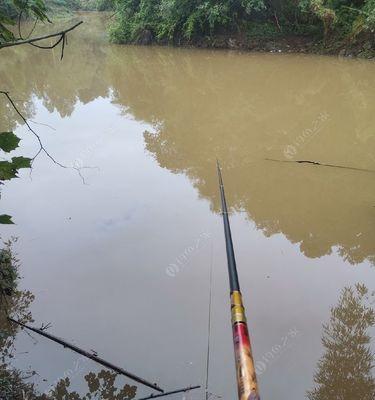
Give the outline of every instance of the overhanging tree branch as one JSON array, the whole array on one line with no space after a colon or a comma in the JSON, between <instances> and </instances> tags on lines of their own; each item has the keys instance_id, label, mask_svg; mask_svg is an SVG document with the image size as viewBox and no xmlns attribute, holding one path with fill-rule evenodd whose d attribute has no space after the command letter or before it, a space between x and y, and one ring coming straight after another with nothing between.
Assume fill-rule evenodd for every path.
<instances>
[{"instance_id":1,"label":"overhanging tree branch","mask_svg":"<svg viewBox=\"0 0 375 400\"><path fill-rule=\"evenodd\" d=\"M40 46L41 48L50 49L54 47L63 40L63 39L67 33L73 30L83 23L83 21L80 21L71 27L66 29L59 32L41 36L27 39L25 40L19 40L11 42L1 43L0 45L0 49L8 47L11 47L26 44L34 44L37 42L50 38L59 37L58 41L53 45L51 46Z\"/></svg>"}]
</instances>

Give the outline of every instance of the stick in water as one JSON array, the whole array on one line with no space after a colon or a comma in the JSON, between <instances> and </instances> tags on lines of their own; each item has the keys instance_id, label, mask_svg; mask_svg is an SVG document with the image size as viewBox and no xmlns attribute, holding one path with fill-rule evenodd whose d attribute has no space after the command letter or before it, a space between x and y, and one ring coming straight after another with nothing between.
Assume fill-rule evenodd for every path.
<instances>
[{"instance_id":1,"label":"stick in water","mask_svg":"<svg viewBox=\"0 0 375 400\"><path fill-rule=\"evenodd\" d=\"M291 163L308 164L318 166L346 169L365 172L375 173L375 170L367 169L360 168L347 166L331 164L316 162L318 161L304 160L284 160L267 158L264 160L278 162Z\"/></svg>"},{"instance_id":2,"label":"stick in water","mask_svg":"<svg viewBox=\"0 0 375 400\"><path fill-rule=\"evenodd\" d=\"M195 389L200 388L200 386L191 386L189 387L188 387L171 391L163 393L163 394L150 395L150 396L139 399L137 400L146 400L155 398L162 397L174 394L185 392Z\"/></svg>"},{"instance_id":3,"label":"stick in water","mask_svg":"<svg viewBox=\"0 0 375 400\"><path fill-rule=\"evenodd\" d=\"M10 321L23 327L49 339L61 345L70 349L75 352L80 354L106 367L135 381L160 392L165 392L156 384L151 383L109 362L88 352L83 350L78 347L63 340L57 337L47 333L40 329L35 328L27 325L10 317L7 317Z\"/></svg>"}]
</instances>

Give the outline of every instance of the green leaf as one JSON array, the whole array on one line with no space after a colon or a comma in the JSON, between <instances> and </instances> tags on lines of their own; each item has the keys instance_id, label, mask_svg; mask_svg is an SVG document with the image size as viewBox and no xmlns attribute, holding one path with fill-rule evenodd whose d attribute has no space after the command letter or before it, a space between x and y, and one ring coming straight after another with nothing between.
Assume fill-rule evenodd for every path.
<instances>
[{"instance_id":1,"label":"green leaf","mask_svg":"<svg viewBox=\"0 0 375 400\"><path fill-rule=\"evenodd\" d=\"M30 168L31 166L31 161L33 161L29 158L24 157L20 156L21 157L13 157L11 161L12 162L6 161L0 161L0 181L7 180L14 178L18 177L17 176L18 169L25 168Z\"/></svg>"},{"instance_id":2,"label":"green leaf","mask_svg":"<svg viewBox=\"0 0 375 400\"><path fill-rule=\"evenodd\" d=\"M13 218L9 215L5 214L1 215L0 216L0 224L14 224L12 220L10 219Z\"/></svg>"},{"instance_id":3,"label":"green leaf","mask_svg":"<svg viewBox=\"0 0 375 400\"><path fill-rule=\"evenodd\" d=\"M8 42L14 40L14 36L12 32L1 23L2 22L0 19L0 43L4 42Z\"/></svg>"},{"instance_id":4,"label":"green leaf","mask_svg":"<svg viewBox=\"0 0 375 400\"><path fill-rule=\"evenodd\" d=\"M0 181L7 180L17 177L17 171L14 167L13 162L4 161L0 161Z\"/></svg>"},{"instance_id":5,"label":"green leaf","mask_svg":"<svg viewBox=\"0 0 375 400\"><path fill-rule=\"evenodd\" d=\"M33 161L29 158L20 156L21 157L13 157L12 160L12 164L14 169L26 168L30 168L31 166L31 161Z\"/></svg>"},{"instance_id":6,"label":"green leaf","mask_svg":"<svg viewBox=\"0 0 375 400\"><path fill-rule=\"evenodd\" d=\"M3 24L11 25L15 25L16 22L7 16L1 13L0 14L0 22Z\"/></svg>"},{"instance_id":7,"label":"green leaf","mask_svg":"<svg viewBox=\"0 0 375 400\"><path fill-rule=\"evenodd\" d=\"M12 132L0 132L0 149L1 149L6 152L9 152L17 148L20 141L20 139Z\"/></svg>"}]
</instances>

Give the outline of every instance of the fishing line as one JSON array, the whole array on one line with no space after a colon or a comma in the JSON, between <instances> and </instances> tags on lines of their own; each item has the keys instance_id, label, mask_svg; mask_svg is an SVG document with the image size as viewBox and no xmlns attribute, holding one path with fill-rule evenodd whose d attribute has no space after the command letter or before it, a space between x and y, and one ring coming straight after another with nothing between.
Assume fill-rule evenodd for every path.
<instances>
[{"instance_id":1,"label":"fishing line","mask_svg":"<svg viewBox=\"0 0 375 400\"><path fill-rule=\"evenodd\" d=\"M212 281L213 259L213 243L211 240L211 255L210 259L209 280L209 292L208 313L208 334L207 347L206 368L206 375L205 392L205 396L206 400L208 400L208 387L209 375L210 353L210 347L211 325L211 314L212 292Z\"/></svg>"}]
</instances>

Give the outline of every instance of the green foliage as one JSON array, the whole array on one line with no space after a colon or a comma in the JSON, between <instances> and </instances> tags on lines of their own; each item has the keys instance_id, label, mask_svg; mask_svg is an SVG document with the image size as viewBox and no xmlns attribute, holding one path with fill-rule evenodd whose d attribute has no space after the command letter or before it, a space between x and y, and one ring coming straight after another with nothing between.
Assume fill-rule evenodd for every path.
<instances>
[{"instance_id":1,"label":"green foliage","mask_svg":"<svg viewBox=\"0 0 375 400\"><path fill-rule=\"evenodd\" d=\"M15 25L16 18L20 15L24 17L30 17L35 18L43 22L49 21L47 14L47 8L43 0L5 0L4 4L0 5L0 44L6 42L12 41L16 39L13 33L10 28L13 25Z\"/></svg>"},{"instance_id":2,"label":"green foliage","mask_svg":"<svg viewBox=\"0 0 375 400\"><path fill-rule=\"evenodd\" d=\"M365 20L366 29L370 30L374 30L375 28L375 0L366 0L365 3L362 11L363 11L364 20Z\"/></svg>"},{"instance_id":3,"label":"green foliage","mask_svg":"<svg viewBox=\"0 0 375 400\"><path fill-rule=\"evenodd\" d=\"M105 11L112 10L114 7L114 0L96 0L96 8L94 8L98 11Z\"/></svg>"},{"instance_id":4,"label":"green foliage","mask_svg":"<svg viewBox=\"0 0 375 400\"><path fill-rule=\"evenodd\" d=\"M15 19L17 15L17 10L13 2L9 0L5 0L3 4L0 4L0 43L10 41L14 38L13 34L10 30L9 27L15 24Z\"/></svg>"},{"instance_id":5,"label":"green foliage","mask_svg":"<svg viewBox=\"0 0 375 400\"><path fill-rule=\"evenodd\" d=\"M55 13L61 10L68 11L74 11L80 9L80 4L79 0L45 0L46 6L49 11L53 13Z\"/></svg>"},{"instance_id":6,"label":"green foliage","mask_svg":"<svg viewBox=\"0 0 375 400\"><path fill-rule=\"evenodd\" d=\"M13 258L10 246L6 246L6 247L0 250L0 295L9 295L13 293L17 286L18 273L17 269L17 264Z\"/></svg>"},{"instance_id":7,"label":"green foliage","mask_svg":"<svg viewBox=\"0 0 375 400\"><path fill-rule=\"evenodd\" d=\"M268 39L271 39L277 37L281 35L281 33L275 25L269 22L250 22L252 23L248 23L246 31L248 36L248 37L252 38L253 37L260 37Z\"/></svg>"},{"instance_id":8,"label":"green foliage","mask_svg":"<svg viewBox=\"0 0 375 400\"><path fill-rule=\"evenodd\" d=\"M13 0L2 0L0 3L0 15L3 15L11 19L14 19L18 14L18 12Z\"/></svg>"},{"instance_id":9,"label":"green foliage","mask_svg":"<svg viewBox=\"0 0 375 400\"><path fill-rule=\"evenodd\" d=\"M78 3L78 8L82 10L89 11L106 11L113 10L114 8L114 0L72 0ZM60 1L65 1L66 3L66 0L62 0Z\"/></svg>"},{"instance_id":10,"label":"green foliage","mask_svg":"<svg viewBox=\"0 0 375 400\"><path fill-rule=\"evenodd\" d=\"M17 148L20 140L13 132L0 132L0 149L4 151L5 152L9 152Z\"/></svg>"},{"instance_id":11,"label":"green foliage","mask_svg":"<svg viewBox=\"0 0 375 400\"><path fill-rule=\"evenodd\" d=\"M213 37L219 34L235 34L246 30L251 37L258 32L260 37L270 37L280 32L297 35L301 32L320 32L325 39L329 39L331 35L348 36L355 29L362 31L368 31L375 28L375 0L358 0L354 3L347 0L302 0L298 2L294 0L204 0L114 0L117 18L111 29L111 39L116 42L139 42L146 33L154 40L163 42L188 41L204 37ZM264 30L259 26L263 24Z\"/></svg>"},{"instance_id":12,"label":"green foliage","mask_svg":"<svg viewBox=\"0 0 375 400\"><path fill-rule=\"evenodd\" d=\"M32 159L21 156L17 156L19 157L14 157L9 161L4 160L0 162L0 182L12 179L17 177L18 170L22 168L30 168ZM18 147L20 140L13 132L0 132L0 148L4 153L8 153L14 150ZM4 214L0 216L0 224L12 224L11 216Z\"/></svg>"},{"instance_id":13,"label":"green foliage","mask_svg":"<svg viewBox=\"0 0 375 400\"><path fill-rule=\"evenodd\" d=\"M18 170L22 168L30 168L31 166L31 159L29 158L24 157L20 156L21 157L14 157L9 161L0 161L0 181L9 180L17 177Z\"/></svg>"},{"instance_id":14,"label":"green foliage","mask_svg":"<svg viewBox=\"0 0 375 400\"><path fill-rule=\"evenodd\" d=\"M6 214L2 214L1 216L0 214L0 224L13 224L13 222L11 218L12 218L11 216Z\"/></svg>"},{"instance_id":15,"label":"green foliage","mask_svg":"<svg viewBox=\"0 0 375 400\"><path fill-rule=\"evenodd\" d=\"M166 39L171 40L177 36L188 38L198 35L202 35L213 32L218 25L226 25L230 20L228 4L213 1L181 0L142 0L138 1L128 0L116 0L116 7L119 15L118 24L112 31L112 37L121 41L137 41L140 34L146 30L150 31L154 37L160 40Z\"/></svg>"},{"instance_id":16,"label":"green foliage","mask_svg":"<svg viewBox=\"0 0 375 400\"><path fill-rule=\"evenodd\" d=\"M33 161L29 158L21 156L17 157L13 157L12 159L12 163L14 169L15 168L17 170L23 168L31 168L31 161Z\"/></svg>"}]
</instances>

